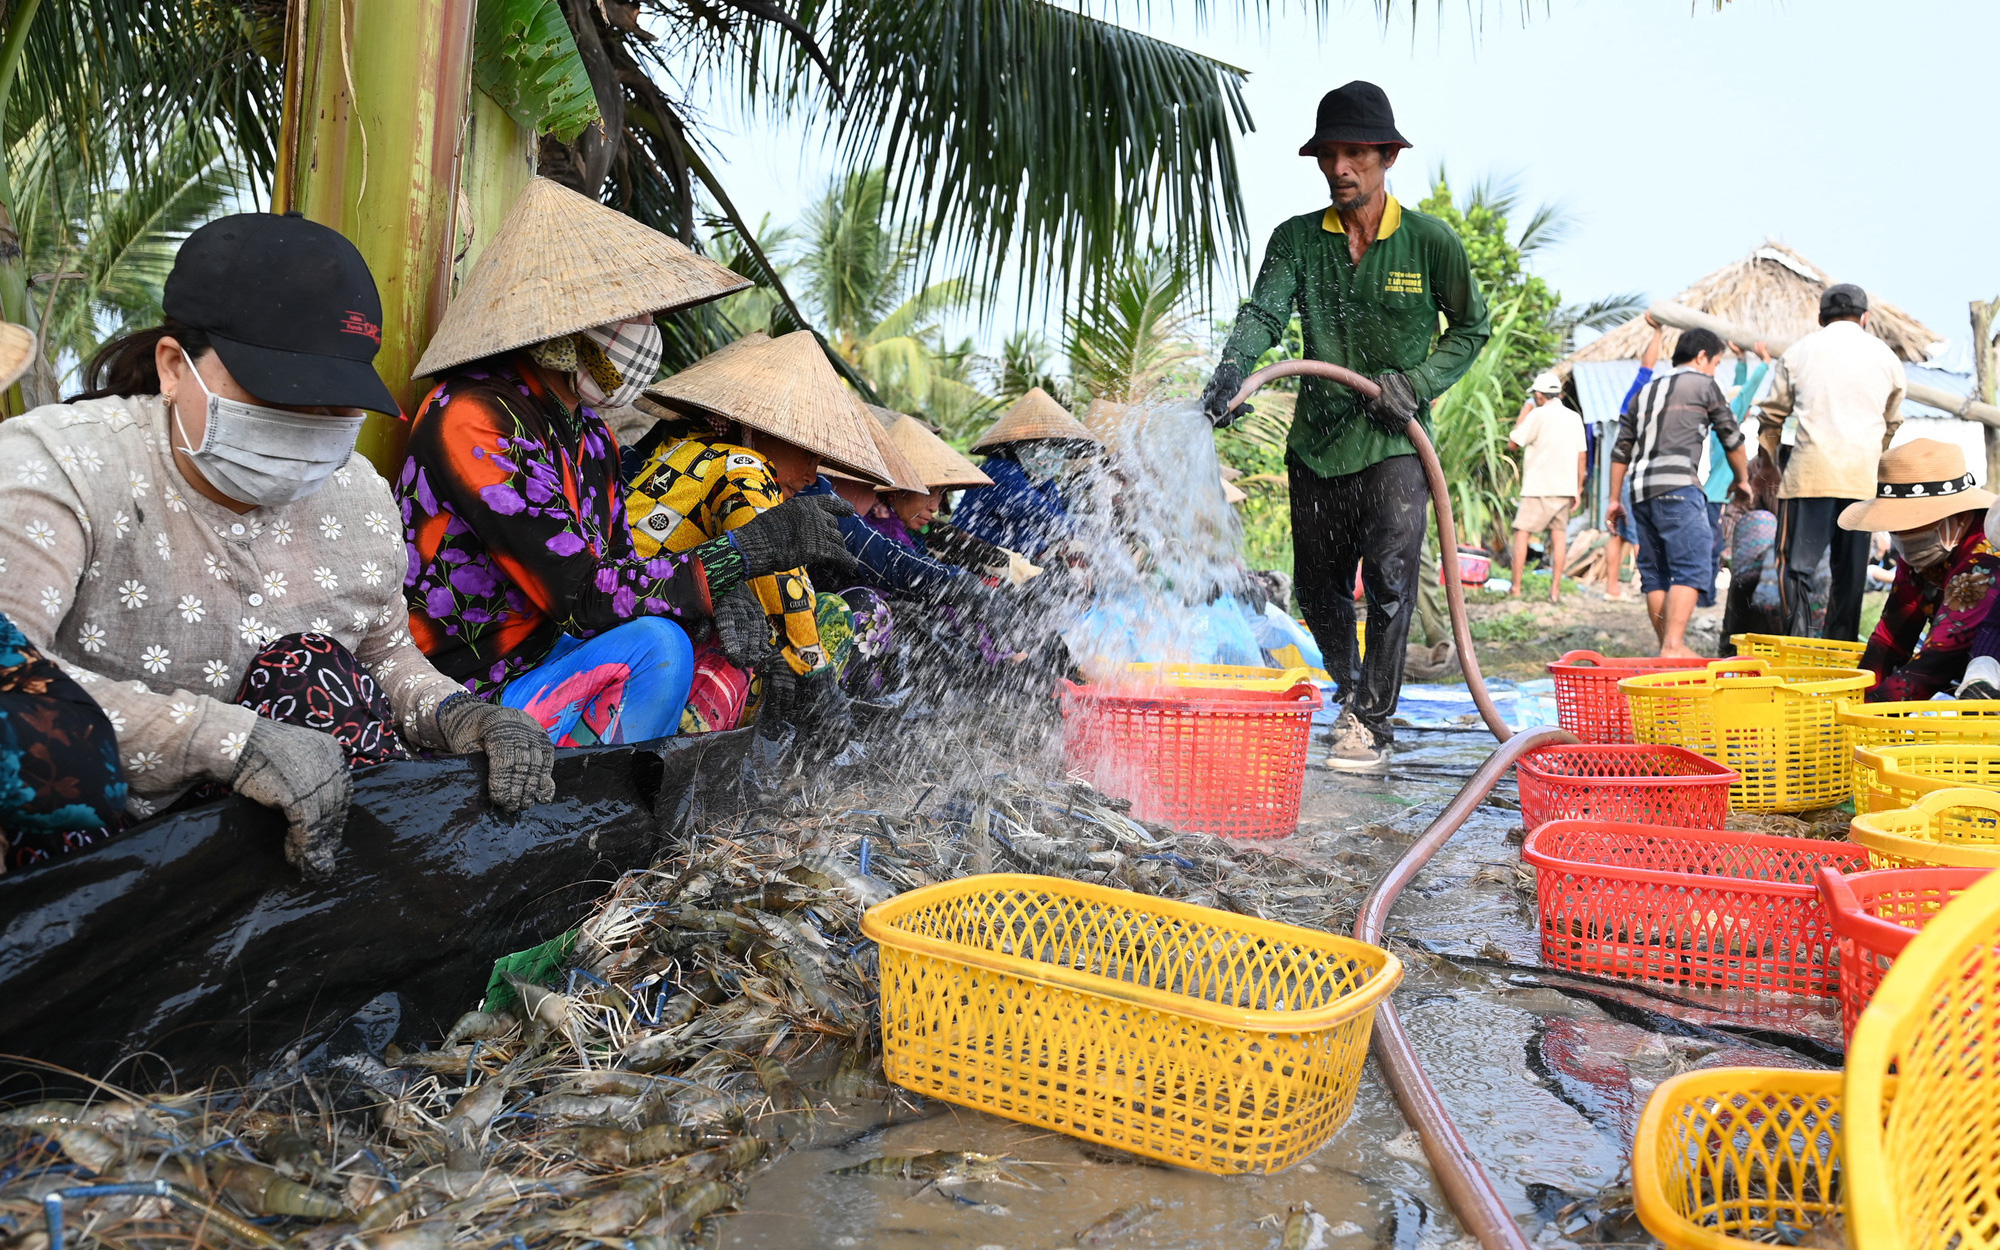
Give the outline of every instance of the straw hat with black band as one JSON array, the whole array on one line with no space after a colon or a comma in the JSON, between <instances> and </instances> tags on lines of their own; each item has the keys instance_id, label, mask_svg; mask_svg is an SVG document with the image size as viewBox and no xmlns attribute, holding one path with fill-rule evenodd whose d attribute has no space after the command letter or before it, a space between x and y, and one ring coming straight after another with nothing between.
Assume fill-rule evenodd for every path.
<instances>
[{"instance_id":1,"label":"straw hat with black band","mask_svg":"<svg viewBox=\"0 0 2000 1250\"><path fill-rule=\"evenodd\" d=\"M530 182L461 285L415 369L417 375L434 376L461 364L617 322L701 304L751 285L751 280L699 255L658 231L544 177Z\"/></svg>"},{"instance_id":2,"label":"straw hat with black band","mask_svg":"<svg viewBox=\"0 0 2000 1250\"><path fill-rule=\"evenodd\" d=\"M718 417L785 441L815 454L828 466L875 485L891 486L893 477L870 430L879 428L835 372L816 336L803 329L774 339L737 342L650 386L645 393L668 408L690 416Z\"/></svg>"},{"instance_id":3,"label":"straw hat with black band","mask_svg":"<svg viewBox=\"0 0 2000 1250\"><path fill-rule=\"evenodd\" d=\"M1879 464L1876 498L1850 504L1839 516L1840 527L1852 531L1897 533L1921 529L1964 511L1987 511L2000 496L1975 486L1961 447L1930 439L1914 439L1884 452Z\"/></svg>"},{"instance_id":4,"label":"straw hat with black band","mask_svg":"<svg viewBox=\"0 0 2000 1250\"><path fill-rule=\"evenodd\" d=\"M1077 420L1040 387L1033 387L971 445L970 450L975 453L991 451L1011 443L1039 440L1051 440L1095 444L1100 441L1094 433Z\"/></svg>"}]
</instances>

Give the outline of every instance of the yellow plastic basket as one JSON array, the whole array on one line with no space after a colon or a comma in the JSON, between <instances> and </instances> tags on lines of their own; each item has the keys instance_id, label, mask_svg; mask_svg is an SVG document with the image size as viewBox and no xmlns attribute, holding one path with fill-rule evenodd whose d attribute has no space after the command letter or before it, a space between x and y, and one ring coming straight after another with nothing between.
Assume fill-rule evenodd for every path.
<instances>
[{"instance_id":1,"label":"yellow plastic basket","mask_svg":"<svg viewBox=\"0 0 2000 1250\"><path fill-rule=\"evenodd\" d=\"M2000 1079L1995 1079L1996 1001L2000 1001L2000 873L1991 874L1959 895L1917 934L1896 960L1857 1023L1848 1049L1843 1104L1854 1112L1846 1125L1848 1244L1861 1250L1898 1250L1951 1246L1964 1250L2000 1246L2000 1151L1994 1126L2000 1123Z\"/></svg>"},{"instance_id":2,"label":"yellow plastic basket","mask_svg":"<svg viewBox=\"0 0 2000 1250\"><path fill-rule=\"evenodd\" d=\"M1774 665L1843 668L1856 668L1866 648L1866 643L1817 638L1747 633L1732 634L1731 640L1739 656L1765 659Z\"/></svg>"},{"instance_id":3,"label":"yellow plastic basket","mask_svg":"<svg viewBox=\"0 0 2000 1250\"><path fill-rule=\"evenodd\" d=\"M1935 866L1985 868L2000 868L2000 792L1970 787L1954 787L1933 791L1921 797L1912 808L1859 814L1851 823L1849 839L1867 849L1871 869Z\"/></svg>"},{"instance_id":4,"label":"yellow plastic basket","mask_svg":"<svg viewBox=\"0 0 2000 1250\"><path fill-rule=\"evenodd\" d=\"M1321 1147L1351 1114L1377 1004L1398 983L1402 966L1389 952L1352 939L1066 879L1020 874L986 874L921 888L874 907L864 916L863 933L879 943L884 1061L889 1079L916 1092L1194 1169L1222 1174L1281 1170Z\"/></svg>"},{"instance_id":5,"label":"yellow plastic basket","mask_svg":"<svg viewBox=\"0 0 2000 1250\"><path fill-rule=\"evenodd\" d=\"M1164 684L1187 687L1240 689L1270 691L1286 691L1298 684L1313 682L1317 671L1307 667L1284 669L1244 666L1144 663L1127 663L1127 676L1139 680L1156 680Z\"/></svg>"},{"instance_id":6,"label":"yellow plastic basket","mask_svg":"<svg viewBox=\"0 0 2000 1250\"><path fill-rule=\"evenodd\" d=\"M1643 1226L1669 1250L1731 1250L1771 1244L1753 1234L1778 1232L1779 1223L1798 1231L1829 1222L1841 1209L1841 1072L1754 1068L1719 1068L1689 1072L1662 1083L1651 1095L1639 1121L1632 1158L1632 1189L1636 1212Z\"/></svg>"},{"instance_id":7,"label":"yellow plastic basket","mask_svg":"<svg viewBox=\"0 0 2000 1250\"><path fill-rule=\"evenodd\" d=\"M1700 669L1685 669L1628 677L1618 684L1630 704L1634 742L1687 747L1742 775L1731 787L1732 809L1785 813L1839 805L1851 796L1854 778L1849 732L1837 719L1841 699L1858 695L1875 683L1874 674L1859 670L1775 667L1754 658Z\"/></svg>"},{"instance_id":8,"label":"yellow plastic basket","mask_svg":"<svg viewBox=\"0 0 2000 1250\"><path fill-rule=\"evenodd\" d=\"M1914 806L1925 795L1940 789L1969 786L2000 791L2000 744L1959 744L1939 743L1870 748L1857 745L1855 749L1858 783L1855 797L1857 812L1900 810Z\"/></svg>"},{"instance_id":9,"label":"yellow plastic basket","mask_svg":"<svg viewBox=\"0 0 2000 1250\"><path fill-rule=\"evenodd\" d=\"M1887 701L1868 704L1857 698L1844 701L1838 718L1850 731L1855 746L1873 749L1903 745L2000 745L2000 701L1976 700ZM1857 761L1856 786L1864 784Z\"/></svg>"}]
</instances>

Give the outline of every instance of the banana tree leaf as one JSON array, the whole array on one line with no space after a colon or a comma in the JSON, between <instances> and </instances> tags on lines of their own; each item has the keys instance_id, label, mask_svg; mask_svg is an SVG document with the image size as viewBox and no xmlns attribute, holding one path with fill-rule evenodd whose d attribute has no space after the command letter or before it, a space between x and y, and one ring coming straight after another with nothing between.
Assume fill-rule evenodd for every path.
<instances>
[{"instance_id":1,"label":"banana tree leaf","mask_svg":"<svg viewBox=\"0 0 2000 1250\"><path fill-rule=\"evenodd\" d=\"M567 143L602 116L570 27L557 0L480 0L474 34L474 78L478 87L494 99L516 122L536 133L548 133Z\"/></svg>"}]
</instances>

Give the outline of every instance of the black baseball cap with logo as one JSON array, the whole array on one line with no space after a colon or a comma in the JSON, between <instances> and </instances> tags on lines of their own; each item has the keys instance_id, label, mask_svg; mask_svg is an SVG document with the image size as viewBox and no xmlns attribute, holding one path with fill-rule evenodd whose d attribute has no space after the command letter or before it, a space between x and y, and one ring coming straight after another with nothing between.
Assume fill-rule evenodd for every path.
<instances>
[{"instance_id":1,"label":"black baseball cap with logo","mask_svg":"<svg viewBox=\"0 0 2000 1250\"><path fill-rule=\"evenodd\" d=\"M252 395L271 404L366 409L398 415L401 408L372 366L381 344L382 306L378 288L359 250L339 232L296 214L243 213L222 217L195 230L183 241L164 287L162 309L169 319L205 332L233 379Z\"/></svg>"}]
</instances>

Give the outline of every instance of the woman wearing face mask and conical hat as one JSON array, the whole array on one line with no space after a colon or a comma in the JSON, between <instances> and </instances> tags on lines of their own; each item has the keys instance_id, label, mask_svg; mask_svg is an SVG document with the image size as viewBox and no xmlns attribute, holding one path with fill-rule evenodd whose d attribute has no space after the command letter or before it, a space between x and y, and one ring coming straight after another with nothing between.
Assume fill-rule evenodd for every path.
<instances>
[{"instance_id":1,"label":"woman wearing face mask and conical hat","mask_svg":"<svg viewBox=\"0 0 2000 1250\"><path fill-rule=\"evenodd\" d=\"M203 782L217 783L286 814L288 859L311 875L332 871L351 791L348 767L406 757L408 747L487 753L492 800L510 810L552 797L552 749L527 716L474 701L412 646L398 577L407 563L389 487L353 449L364 408L394 414L398 407L373 369L382 312L377 289L359 252L334 230L295 216L254 213L223 217L193 232L181 246L162 295L167 324L110 342L85 368L86 394L0 424L0 562L0 611L99 702L115 730L137 816Z\"/></svg>"},{"instance_id":2,"label":"woman wearing face mask and conical hat","mask_svg":"<svg viewBox=\"0 0 2000 1250\"><path fill-rule=\"evenodd\" d=\"M1069 535L1071 524L1060 478L1065 468L1084 450L1101 445L1098 436L1073 417L1040 387L1032 388L971 445L971 451L988 453L983 467L992 484L965 490L954 516L956 526L1000 548L1017 551L1038 563Z\"/></svg>"},{"instance_id":3,"label":"woman wearing face mask and conical hat","mask_svg":"<svg viewBox=\"0 0 2000 1250\"><path fill-rule=\"evenodd\" d=\"M713 300L748 281L613 210L539 177L531 183L468 276L417 368L437 380L414 421L399 489L410 556L407 590L416 641L440 668L481 694L533 714L559 744L634 741L676 734L694 668L686 625L705 629L716 602L743 580L843 552L833 517L812 501L780 506L730 535L686 552L637 553L627 525L617 443L598 410L628 404L655 378L663 350L654 314Z\"/></svg>"},{"instance_id":4,"label":"woman wearing face mask and conical hat","mask_svg":"<svg viewBox=\"0 0 2000 1250\"><path fill-rule=\"evenodd\" d=\"M1929 439L1915 439L1886 451L1879 463L1875 498L1847 506L1838 521L1848 531L1890 532L1896 556L1895 576L1887 601L1860 663L1879 678L1866 697L1870 701L1928 700L1981 677L1967 667L1983 654L1987 670L2000 652L2000 620L1993 619L2000 596L2000 559L1987 538L1987 511L1997 501L1993 492L1975 487L1960 447Z\"/></svg>"}]
</instances>

